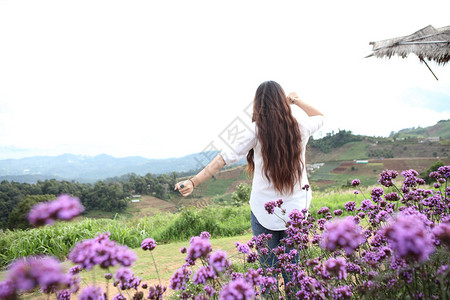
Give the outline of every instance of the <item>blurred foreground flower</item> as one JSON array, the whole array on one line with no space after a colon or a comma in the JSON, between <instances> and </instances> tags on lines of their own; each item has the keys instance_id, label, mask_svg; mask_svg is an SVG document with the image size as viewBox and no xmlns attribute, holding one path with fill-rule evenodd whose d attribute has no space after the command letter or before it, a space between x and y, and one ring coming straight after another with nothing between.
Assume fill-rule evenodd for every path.
<instances>
[{"instance_id":1,"label":"blurred foreground flower","mask_svg":"<svg viewBox=\"0 0 450 300\"><path fill-rule=\"evenodd\" d=\"M56 199L50 202L45 202L37 204L33 207L28 215L28 219L31 224L35 226L49 225L53 224L57 220L70 220L79 215L85 210L83 206L78 198L63 194Z\"/></svg>"},{"instance_id":2,"label":"blurred foreground flower","mask_svg":"<svg viewBox=\"0 0 450 300\"><path fill-rule=\"evenodd\" d=\"M361 226L357 225L354 221L352 217L347 217L343 219L334 220L336 221L326 223L325 228L326 229L322 235L320 243L321 247L333 251L339 249L343 249L348 256L366 240L362 234Z\"/></svg>"},{"instance_id":3,"label":"blurred foreground flower","mask_svg":"<svg viewBox=\"0 0 450 300\"><path fill-rule=\"evenodd\" d=\"M64 273L62 267L57 259L50 257L29 257L25 259L18 259L13 263L5 276L6 280L0 283L0 298L6 298L12 296L17 292L27 292L37 287L41 287L41 289L49 291L58 287L67 287L69 284L69 275Z\"/></svg>"},{"instance_id":4,"label":"blurred foreground flower","mask_svg":"<svg viewBox=\"0 0 450 300\"><path fill-rule=\"evenodd\" d=\"M389 226L384 229L384 234L388 240L390 246L395 252L396 256L406 259L411 259L414 261L425 261L434 250L433 242L431 236L428 232L423 221L416 215L399 215L395 221Z\"/></svg>"}]
</instances>

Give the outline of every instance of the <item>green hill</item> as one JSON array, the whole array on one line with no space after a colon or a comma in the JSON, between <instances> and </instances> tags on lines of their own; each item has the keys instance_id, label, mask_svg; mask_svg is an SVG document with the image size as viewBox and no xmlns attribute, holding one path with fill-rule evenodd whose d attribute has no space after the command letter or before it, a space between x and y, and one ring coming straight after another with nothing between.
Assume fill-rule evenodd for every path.
<instances>
[{"instance_id":1,"label":"green hill","mask_svg":"<svg viewBox=\"0 0 450 300\"><path fill-rule=\"evenodd\" d=\"M391 134L391 137L396 138L421 138L423 139L431 137L439 137L442 139L450 139L450 119L448 120L441 120L436 124L432 126L423 128L422 127L416 128L411 128L400 130L399 132Z\"/></svg>"}]
</instances>

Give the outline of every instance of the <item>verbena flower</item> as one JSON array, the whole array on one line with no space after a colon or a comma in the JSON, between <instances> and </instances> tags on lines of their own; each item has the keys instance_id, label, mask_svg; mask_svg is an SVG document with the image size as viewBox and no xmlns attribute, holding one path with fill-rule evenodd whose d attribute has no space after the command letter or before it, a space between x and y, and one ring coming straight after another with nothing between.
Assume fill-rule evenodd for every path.
<instances>
[{"instance_id":1,"label":"verbena flower","mask_svg":"<svg viewBox=\"0 0 450 300\"><path fill-rule=\"evenodd\" d=\"M69 259L73 262L78 264L82 267L89 270L93 268L95 265L99 265L100 267L105 268L119 264L126 267L131 266L137 258L135 253L125 246L120 245L113 241L109 240L110 233L103 233L92 239L84 240L76 245L69 255Z\"/></svg>"},{"instance_id":2,"label":"verbena flower","mask_svg":"<svg viewBox=\"0 0 450 300\"><path fill-rule=\"evenodd\" d=\"M406 259L411 259L415 261L425 261L434 250L433 242L429 233L428 233L422 220L413 215L399 215L395 221L384 229L384 234L388 240L390 246L394 251L397 256Z\"/></svg>"},{"instance_id":3,"label":"verbena flower","mask_svg":"<svg viewBox=\"0 0 450 300\"><path fill-rule=\"evenodd\" d=\"M265 210L270 214L274 214L275 208L276 206L277 208L277 203L274 201L269 201L264 204L264 206Z\"/></svg>"},{"instance_id":4,"label":"verbena flower","mask_svg":"<svg viewBox=\"0 0 450 300\"><path fill-rule=\"evenodd\" d=\"M18 259L12 264L6 275L6 279L11 281L16 291L24 292L29 291L37 287L41 287L41 289L50 290L54 287L67 286L69 277L68 274L65 274L58 260L51 257L28 257L25 259Z\"/></svg>"},{"instance_id":5,"label":"verbena flower","mask_svg":"<svg viewBox=\"0 0 450 300\"><path fill-rule=\"evenodd\" d=\"M212 250L211 244L209 240L207 239L196 236L196 237L191 238L189 247L187 250L187 259L193 261L194 261L198 258L202 257L206 257Z\"/></svg>"},{"instance_id":6,"label":"verbena flower","mask_svg":"<svg viewBox=\"0 0 450 300\"><path fill-rule=\"evenodd\" d=\"M443 166L438 168L438 171L443 177L448 178L450 177L450 166Z\"/></svg>"},{"instance_id":7,"label":"verbena flower","mask_svg":"<svg viewBox=\"0 0 450 300\"><path fill-rule=\"evenodd\" d=\"M401 199L398 193L396 192L391 192L385 195L385 199L388 201L397 201Z\"/></svg>"},{"instance_id":8,"label":"verbena flower","mask_svg":"<svg viewBox=\"0 0 450 300\"><path fill-rule=\"evenodd\" d=\"M88 286L81 290L80 294L78 297L79 300L106 300L106 297L104 293L101 289L100 287L92 286Z\"/></svg>"},{"instance_id":9,"label":"verbena flower","mask_svg":"<svg viewBox=\"0 0 450 300\"><path fill-rule=\"evenodd\" d=\"M127 282L132 278L133 274L130 268L122 267L115 272L115 276L114 276L117 281Z\"/></svg>"},{"instance_id":10,"label":"verbena flower","mask_svg":"<svg viewBox=\"0 0 450 300\"><path fill-rule=\"evenodd\" d=\"M349 211L354 211L356 207L356 202L354 201L348 201L348 202L344 204L346 205L344 205L346 210Z\"/></svg>"},{"instance_id":11,"label":"verbena flower","mask_svg":"<svg viewBox=\"0 0 450 300\"><path fill-rule=\"evenodd\" d=\"M120 293L116 294L113 298L113 300L126 300L126 297L124 296Z\"/></svg>"},{"instance_id":12,"label":"verbena flower","mask_svg":"<svg viewBox=\"0 0 450 300\"><path fill-rule=\"evenodd\" d=\"M386 187L389 187L394 185L392 180L396 178L398 176L398 172L394 170L384 170L380 175L378 182L382 185Z\"/></svg>"},{"instance_id":13,"label":"verbena flower","mask_svg":"<svg viewBox=\"0 0 450 300\"><path fill-rule=\"evenodd\" d=\"M363 211L366 211L374 209L376 207L372 202L372 201L368 199L364 199L361 203L360 209Z\"/></svg>"},{"instance_id":14,"label":"verbena flower","mask_svg":"<svg viewBox=\"0 0 450 300\"><path fill-rule=\"evenodd\" d=\"M192 271L188 269L187 268L186 266L182 266L181 268L175 271L170 280L170 284L169 287L174 290L184 290L186 287L189 280L190 275L192 274Z\"/></svg>"},{"instance_id":15,"label":"verbena flower","mask_svg":"<svg viewBox=\"0 0 450 300\"><path fill-rule=\"evenodd\" d=\"M15 287L13 282L11 279L7 279L5 280L0 282L0 299L7 299L8 297L12 297L15 293Z\"/></svg>"},{"instance_id":16,"label":"verbena flower","mask_svg":"<svg viewBox=\"0 0 450 300\"><path fill-rule=\"evenodd\" d=\"M200 233L200 237L204 239L208 239L209 240L211 236L209 232L205 231L204 231Z\"/></svg>"},{"instance_id":17,"label":"verbena flower","mask_svg":"<svg viewBox=\"0 0 450 300\"><path fill-rule=\"evenodd\" d=\"M358 179L354 179L351 183L351 185L355 187L360 185L360 180Z\"/></svg>"},{"instance_id":18,"label":"verbena flower","mask_svg":"<svg viewBox=\"0 0 450 300\"><path fill-rule=\"evenodd\" d=\"M441 243L445 245L450 249L450 224L448 223L441 223L433 228L432 232L435 237L441 241Z\"/></svg>"},{"instance_id":19,"label":"verbena flower","mask_svg":"<svg viewBox=\"0 0 450 300\"><path fill-rule=\"evenodd\" d=\"M57 292L57 300L70 300L71 298L71 294L70 290L64 289L66 290L61 290Z\"/></svg>"},{"instance_id":20,"label":"verbena flower","mask_svg":"<svg viewBox=\"0 0 450 300\"><path fill-rule=\"evenodd\" d=\"M147 238L143 240L141 244L141 248L144 250L149 250L151 251L157 247L155 240L151 238Z\"/></svg>"},{"instance_id":21,"label":"verbena flower","mask_svg":"<svg viewBox=\"0 0 450 300\"><path fill-rule=\"evenodd\" d=\"M34 206L30 211L28 215L28 219L31 224L35 226L49 225L54 223L57 220L70 220L79 215L85 210L78 198L63 194L53 201L40 203Z\"/></svg>"},{"instance_id":22,"label":"verbena flower","mask_svg":"<svg viewBox=\"0 0 450 300\"><path fill-rule=\"evenodd\" d=\"M245 280L241 278L232 281L227 284L222 290L220 294L219 299L224 300L240 300L253 299L255 295L255 292L252 286Z\"/></svg>"},{"instance_id":23,"label":"verbena flower","mask_svg":"<svg viewBox=\"0 0 450 300\"><path fill-rule=\"evenodd\" d=\"M333 299L351 299L351 298L353 295L352 291L351 286L338 286L333 289L332 295Z\"/></svg>"},{"instance_id":24,"label":"verbena flower","mask_svg":"<svg viewBox=\"0 0 450 300\"><path fill-rule=\"evenodd\" d=\"M163 294L166 292L167 288L168 287L163 286L158 284L158 285L149 287L149 292L147 298L151 300L162 300L163 298Z\"/></svg>"},{"instance_id":25,"label":"verbena flower","mask_svg":"<svg viewBox=\"0 0 450 300\"><path fill-rule=\"evenodd\" d=\"M318 213L318 215L329 213L329 211L330 211L328 207L323 207L319 209L317 213Z\"/></svg>"},{"instance_id":26,"label":"verbena flower","mask_svg":"<svg viewBox=\"0 0 450 300\"><path fill-rule=\"evenodd\" d=\"M227 259L227 255L225 251L219 250L217 250L210 255L209 260L209 264L218 272L223 272L229 265L229 263Z\"/></svg>"},{"instance_id":27,"label":"verbena flower","mask_svg":"<svg viewBox=\"0 0 450 300\"><path fill-rule=\"evenodd\" d=\"M325 269L330 275L339 279L344 279L347 277L346 264L346 260L342 257L338 257L336 258L331 258L326 261L325 260L324 267Z\"/></svg>"},{"instance_id":28,"label":"verbena flower","mask_svg":"<svg viewBox=\"0 0 450 300\"><path fill-rule=\"evenodd\" d=\"M343 211L342 209L336 209L338 210L334 210L333 214L336 216L338 216L342 215Z\"/></svg>"},{"instance_id":29,"label":"verbena flower","mask_svg":"<svg viewBox=\"0 0 450 300\"><path fill-rule=\"evenodd\" d=\"M332 222L328 222L325 226L326 229L323 233L321 237L320 246L331 251L338 249L343 249L348 256L361 244L365 241L362 231L361 227L355 223L352 217L347 217L342 219L338 219Z\"/></svg>"},{"instance_id":30,"label":"verbena flower","mask_svg":"<svg viewBox=\"0 0 450 300\"><path fill-rule=\"evenodd\" d=\"M374 202L377 203L381 201L381 198L384 193L384 190L382 188L376 187L371 190L371 197Z\"/></svg>"},{"instance_id":31,"label":"verbena flower","mask_svg":"<svg viewBox=\"0 0 450 300\"><path fill-rule=\"evenodd\" d=\"M250 250L249 246L245 243L243 243L235 242L235 245L237 249L240 253L246 254L250 254Z\"/></svg>"},{"instance_id":32,"label":"verbena flower","mask_svg":"<svg viewBox=\"0 0 450 300\"><path fill-rule=\"evenodd\" d=\"M214 279L217 277L215 272L212 266L201 266L193 276L192 281L195 284L206 284L208 279Z\"/></svg>"}]
</instances>

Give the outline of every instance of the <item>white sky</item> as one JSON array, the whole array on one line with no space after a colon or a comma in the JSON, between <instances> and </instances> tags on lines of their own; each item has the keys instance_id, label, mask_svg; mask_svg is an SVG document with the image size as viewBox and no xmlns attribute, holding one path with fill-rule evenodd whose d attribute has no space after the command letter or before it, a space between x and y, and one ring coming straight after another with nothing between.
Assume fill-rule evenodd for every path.
<instances>
[{"instance_id":1,"label":"white sky","mask_svg":"<svg viewBox=\"0 0 450 300\"><path fill-rule=\"evenodd\" d=\"M340 129L350 130L357 134L383 136L407 127L428 126L450 117L450 65L440 66L430 63L439 80L435 79L417 57L384 59L364 58L372 49L369 42L410 34L428 25L439 27L450 25L450 1L375 1L212 1L129 1L0 0L0 159L36 155L55 155L66 153L93 155L104 153L120 157L137 155L149 158L177 157L202 151L252 102L255 90L262 81L275 80L283 86L286 92L296 91L302 99L323 111L328 120L321 134Z\"/></svg>"}]
</instances>

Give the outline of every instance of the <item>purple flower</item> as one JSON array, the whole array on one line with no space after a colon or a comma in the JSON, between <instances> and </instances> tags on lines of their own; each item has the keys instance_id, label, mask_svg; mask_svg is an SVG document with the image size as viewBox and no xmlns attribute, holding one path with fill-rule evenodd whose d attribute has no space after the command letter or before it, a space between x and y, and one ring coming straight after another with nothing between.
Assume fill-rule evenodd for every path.
<instances>
[{"instance_id":1,"label":"purple flower","mask_svg":"<svg viewBox=\"0 0 450 300\"><path fill-rule=\"evenodd\" d=\"M59 292L58 290L57 296L57 300L70 300L71 298L71 294L70 290L60 290Z\"/></svg>"},{"instance_id":2,"label":"purple flower","mask_svg":"<svg viewBox=\"0 0 450 300\"><path fill-rule=\"evenodd\" d=\"M376 187L371 190L371 194L372 200L376 203L380 202L381 201L381 197L384 193L384 190L382 188Z\"/></svg>"},{"instance_id":3,"label":"purple flower","mask_svg":"<svg viewBox=\"0 0 450 300\"><path fill-rule=\"evenodd\" d=\"M198 269L198 271L193 275L192 282L195 284L206 284L208 279L214 279L216 278L216 274L212 266L203 266Z\"/></svg>"},{"instance_id":4,"label":"purple flower","mask_svg":"<svg viewBox=\"0 0 450 300\"><path fill-rule=\"evenodd\" d=\"M255 252L250 252L252 253L248 254L247 259L246 259L248 263L253 263L257 261L258 259L258 254Z\"/></svg>"},{"instance_id":5,"label":"purple flower","mask_svg":"<svg viewBox=\"0 0 450 300\"><path fill-rule=\"evenodd\" d=\"M432 240L426 229L424 222L416 216L412 215L399 215L394 222L384 229L384 234L388 240L390 246L395 252L398 257L411 259L417 261L425 261L434 250L434 248Z\"/></svg>"},{"instance_id":6,"label":"purple flower","mask_svg":"<svg viewBox=\"0 0 450 300\"><path fill-rule=\"evenodd\" d=\"M331 251L338 249L343 249L348 256L361 244L366 240L362 234L361 227L355 223L352 217L347 217L345 218L336 220L332 222L328 222L325 226L326 229L323 233L321 237L320 246Z\"/></svg>"},{"instance_id":7,"label":"purple flower","mask_svg":"<svg viewBox=\"0 0 450 300\"><path fill-rule=\"evenodd\" d=\"M164 286L158 285L154 286L156 287L150 286L149 291L149 293L147 298L151 300L161 300L163 299L163 295L167 289L168 288Z\"/></svg>"},{"instance_id":8,"label":"purple flower","mask_svg":"<svg viewBox=\"0 0 450 300\"><path fill-rule=\"evenodd\" d=\"M14 295L15 291L15 287L13 281L9 279L7 279L5 280L0 282L0 299L8 299L8 297L10 297Z\"/></svg>"},{"instance_id":9,"label":"purple flower","mask_svg":"<svg viewBox=\"0 0 450 300\"><path fill-rule=\"evenodd\" d=\"M308 191L310 187L307 183L306 186L305 184L302 188L302 190L304 190Z\"/></svg>"},{"instance_id":10,"label":"purple flower","mask_svg":"<svg viewBox=\"0 0 450 300\"><path fill-rule=\"evenodd\" d=\"M59 261L50 257L28 257L25 259L19 259L14 262L5 277L12 283L16 290L23 292L28 291L38 286L48 291L52 290L54 287L62 285L68 286L68 275L64 273Z\"/></svg>"},{"instance_id":11,"label":"purple flower","mask_svg":"<svg viewBox=\"0 0 450 300\"><path fill-rule=\"evenodd\" d=\"M351 299L351 298L353 294L350 286L338 286L333 289L333 293L332 294L333 299Z\"/></svg>"},{"instance_id":12,"label":"purple flower","mask_svg":"<svg viewBox=\"0 0 450 300\"><path fill-rule=\"evenodd\" d=\"M355 187L360 185L360 180L358 179L354 179L351 183L351 185Z\"/></svg>"},{"instance_id":13,"label":"purple flower","mask_svg":"<svg viewBox=\"0 0 450 300\"><path fill-rule=\"evenodd\" d=\"M264 206L265 210L270 214L274 214L274 210L276 206L277 208L277 203L274 201L269 201L264 204Z\"/></svg>"},{"instance_id":14,"label":"purple flower","mask_svg":"<svg viewBox=\"0 0 450 300\"><path fill-rule=\"evenodd\" d=\"M346 270L351 273L357 274L361 274L362 271L360 266L356 264L348 262L346 265Z\"/></svg>"},{"instance_id":15,"label":"purple flower","mask_svg":"<svg viewBox=\"0 0 450 300\"><path fill-rule=\"evenodd\" d=\"M110 233L103 233L92 239L85 240L77 244L68 256L71 261L78 264L82 267L89 270L96 265L98 265L102 268L107 268L119 264L127 267L132 265L136 259L136 254L125 246L119 245L114 241L109 240Z\"/></svg>"},{"instance_id":16,"label":"purple flower","mask_svg":"<svg viewBox=\"0 0 450 300\"><path fill-rule=\"evenodd\" d=\"M126 300L126 297L124 296L120 293L116 294L113 298L113 300Z\"/></svg>"},{"instance_id":17,"label":"purple flower","mask_svg":"<svg viewBox=\"0 0 450 300\"><path fill-rule=\"evenodd\" d=\"M448 178L450 177L450 166L441 166L443 167L439 167L438 170L439 173L442 174L443 177Z\"/></svg>"},{"instance_id":18,"label":"purple flower","mask_svg":"<svg viewBox=\"0 0 450 300\"><path fill-rule=\"evenodd\" d=\"M329 213L329 208L327 207L323 207L319 209L317 213L319 214L317 215L325 214Z\"/></svg>"},{"instance_id":19,"label":"purple flower","mask_svg":"<svg viewBox=\"0 0 450 300\"><path fill-rule=\"evenodd\" d=\"M376 206L372 204L372 201L368 199L364 199L361 203L360 209L364 211L366 211L374 209Z\"/></svg>"},{"instance_id":20,"label":"purple flower","mask_svg":"<svg viewBox=\"0 0 450 300\"><path fill-rule=\"evenodd\" d=\"M390 192L392 193L389 193L385 195L385 199L388 201L396 201L400 200L400 198L399 194L395 192Z\"/></svg>"},{"instance_id":21,"label":"purple flower","mask_svg":"<svg viewBox=\"0 0 450 300\"><path fill-rule=\"evenodd\" d=\"M123 267L122 267L118 269L115 274L115 277L117 281L127 282L131 279L133 275L131 269Z\"/></svg>"},{"instance_id":22,"label":"purple flower","mask_svg":"<svg viewBox=\"0 0 450 300\"><path fill-rule=\"evenodd\" d=\"M156 244L155 240L151 238L147 238L143 240L141 244L141 248L144 250L150 250L150 251L156 248L157 245Z\"/></svg>"},{"instance_id":23,"label":"purple flower","mask_svg":"<svg viewBox=\"0 0 450 300\"><path fill-rule=\"evenodd\" d=\"M450 224L448 223L441 223L433 228L432 232L434 236L438 239L445 245L450 249Z\"/></svg>"},{"instance_id":24,"label":"purple flower","mask_svg":"<svg viewBox=\"0 0 450 300\"><path fill-rule=\"evenodd\" d=\"M345 259L341 257L336 257L338 258L331 258L327 260L324 264L325 270L333 276L338 278L339 279L345 279L347 276L346 267L346 263Z\"/></svg>"},{"instance_id":25,"label":"purple flower","mask_svg":"<svg viewBox=\"0 0 450 300\"><path fill-rule=\"evenodd\" d=\"M182 266L181 268L175 271L170 280L170 284L169 287L174 290L183 290L185 289L190 276L193 272L185 267L187 266Z\"/></svg>"},{"instance_id":26,"label":"purple flower","mask_svg":"<svg viewBox=\"0 0 450 300\"><path fill-rule=\"evenodd\" d=\"M393 170L384 170L380 175L380 177L378 181L380 184L386 187L389 187L394 185L392 181L392 179L394 179L398 176L398 172Z\"/></svg>"},{"instance_id":27,"label":"purple flower","mask_svg":"<svg viewBox=\"0 0 450 300\"><path fill-rule=\"evenodd\" d=\"M235 245L238 251L244 254L250 254L250 249L248 245L243 243L235 242Z\"/></svg>"},{"instance_id":28,"label":"purple flower","mask_svg":"<svg viewBox=\"0 0 450 300\"><path fill-rule=\"evenodd\" d=\"M224 300L238 300L253 299L255 295L255 292L251 285L247 283L244 279L240 278L237 279L232 281L222 289L219 299Z\"/></svg>"},{"instance_id":29,"label":"purple flower","mask_svg":"<svg viewBox=\"0 0 450 300\"><path fill-rule=\"evenodd\" d=\"M43 202L36 205L31 209L28 215L28 219L31 224L35 226L49 225L54 223L57 220L70 220L82 213L85 210L78 198L63 194L56 199L50 202Z\"/></svg>"},{"instance_id":30,"label":"purple flower","mask_svg":"<svg viewBox=\"0 0 450 300\"><path fill-rule=\"evenodd\" d=\"M88 286L83 289L78 297L79 300L106 300L106 297L100 287L92 286Z\"/></svg>"},{"instance_id":31,"label":"purple flower","mask_svg":"<svg viewBox=\"0 0 450 300\"><path fill-rule=\"evenodd\" d=\"M350 201L346 203L345 202L345 206L344 204L346 210L349 211L354 211L356 207L356 202L354 201Z\"/></svg>"},{"instance_id":32,"label":"purple flower","mask_svg":"<svg viewBox=\"0 0 450 300\"><path fill-rule=\"evenodd\" d=\"M187 251L187 259L193 261L194 261L198 258L202 257L206 257L212 250L211 244L209 240L197 236L190 239L190 245Z\"/></svg>"},{"instance_id":33,"label":"purple flower","mask_svg":"<svg viewBox=\"0 0 450 300\"><path fill-rule=\"evenodd\" d=\"M81 272L82 271L82 267L78 265L76 265L72 267L69 270L69 274L74 275L75 275Z\"/></svg>"},{"instance_id":34,"label":"purple flower","mask_svg":"<svg viewBox=\"0 0 450 300\"><path fill-rule=\"evenodd\" d=\"M204 231L200 233L200 236L201 238L209 240L211 236L209 232L205 231Z\"/></svg>"},{"instance_id":35,"label":"purple flower","mask_svg":"<svg viewBox=\"0 0 450 300\"><path fill-rule=\"evenodd\" d=\"M227 256L226 252L221 250L217 250L210 255L209 262L212 267L218 272L221 272L225 270L229 265L229 263L227 259Z\"/></svg>"},{"instance_id":36,"label":"purple flower","mask_svg":"<svg viewBox=\"0 0 450 300\"><path fill-rule=\"evenodd\" d=\"M338 209L333 212L333 213L335 216L339 216L342 215L343 211L342 209Z\"/></svg>"}]
</instances>

